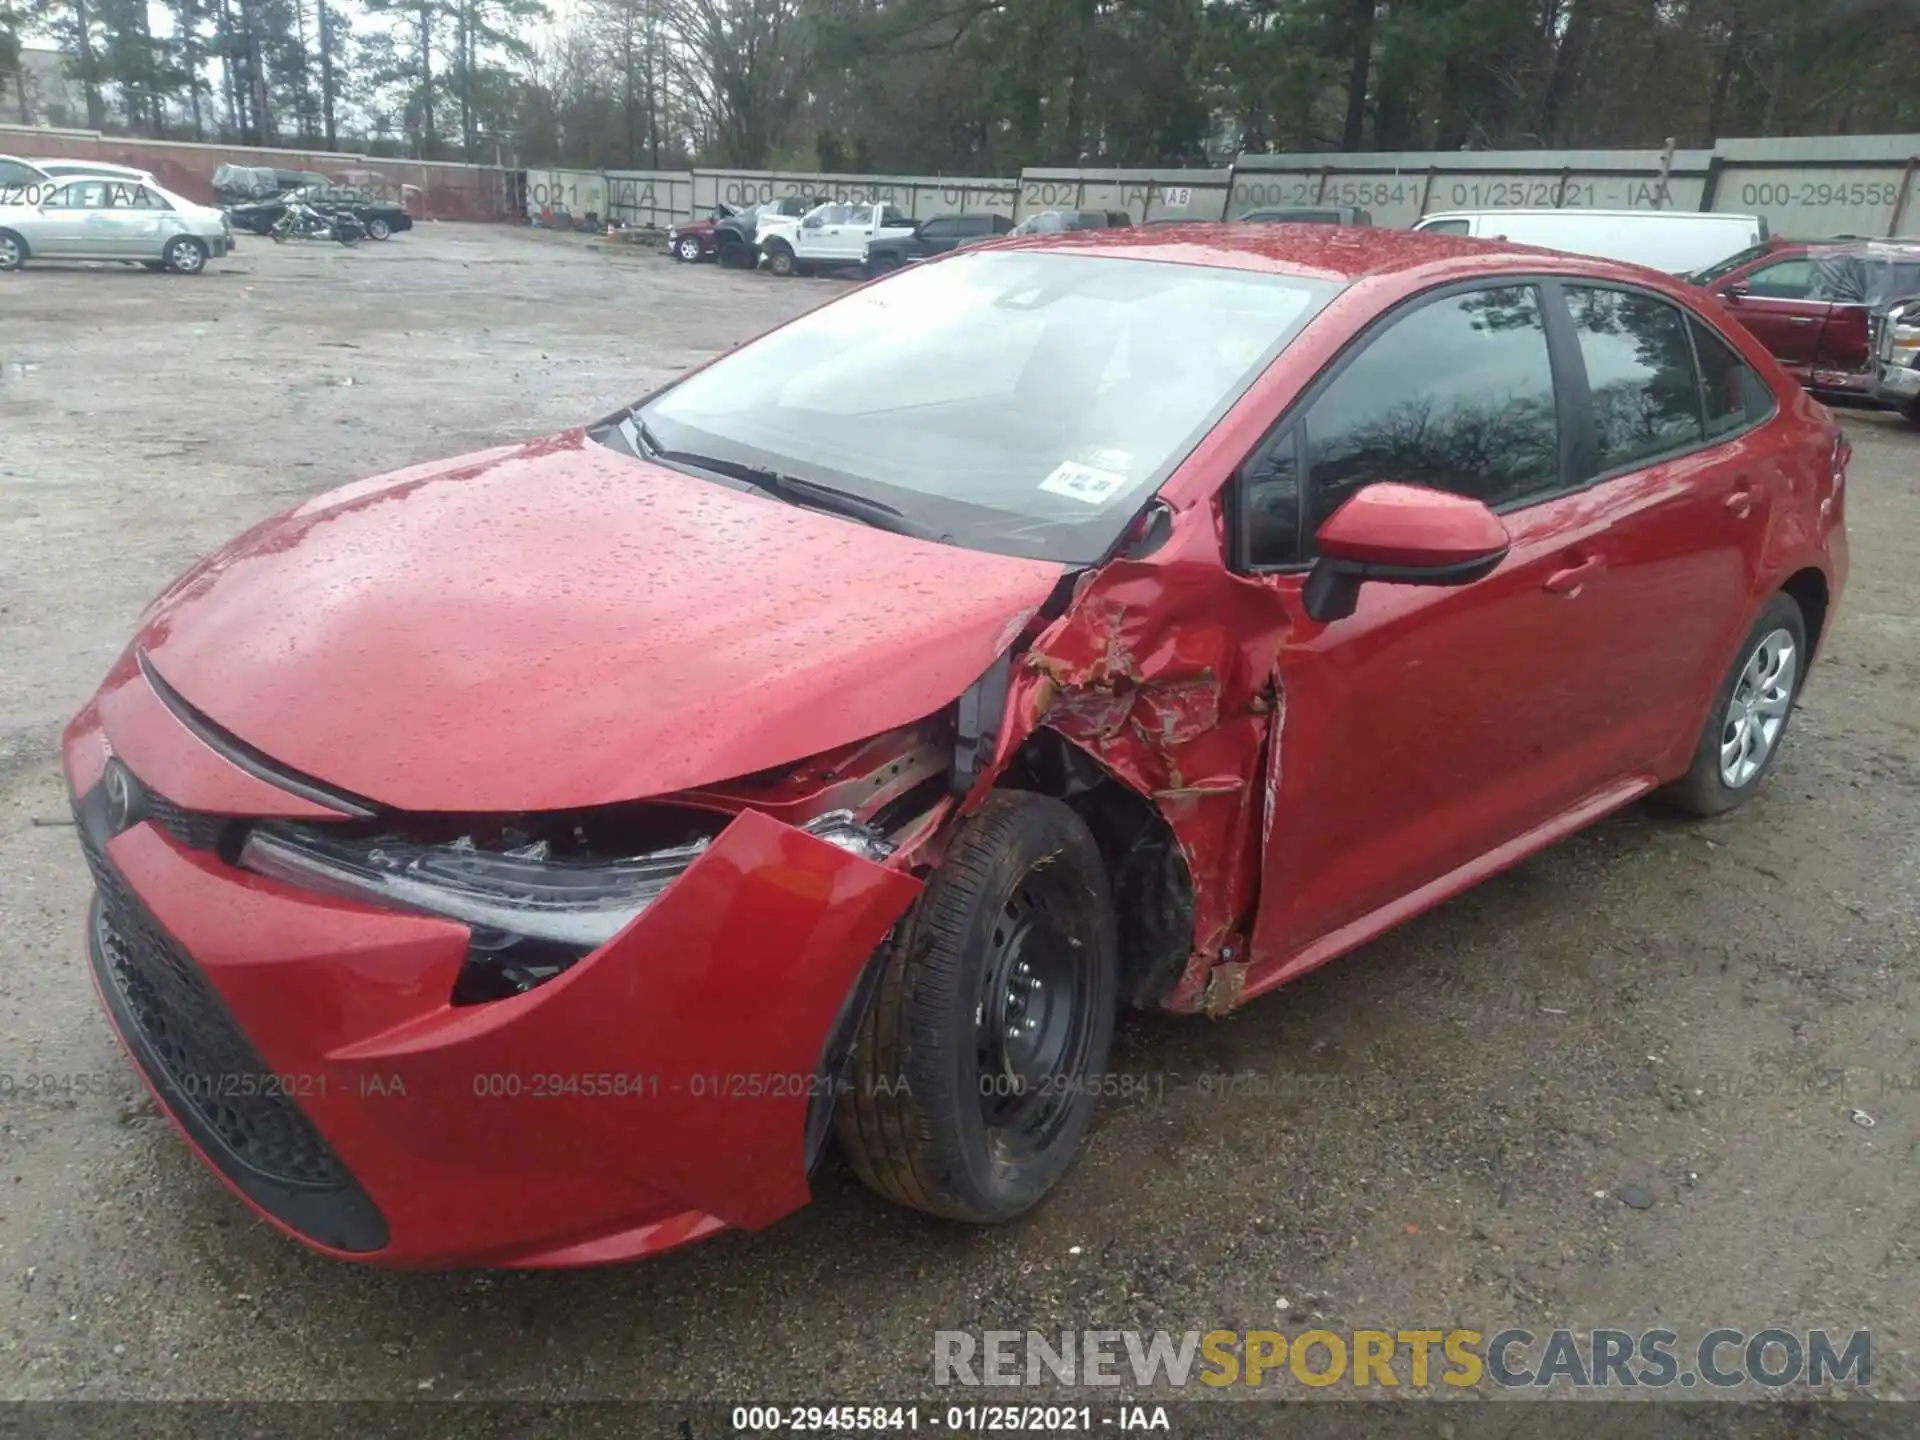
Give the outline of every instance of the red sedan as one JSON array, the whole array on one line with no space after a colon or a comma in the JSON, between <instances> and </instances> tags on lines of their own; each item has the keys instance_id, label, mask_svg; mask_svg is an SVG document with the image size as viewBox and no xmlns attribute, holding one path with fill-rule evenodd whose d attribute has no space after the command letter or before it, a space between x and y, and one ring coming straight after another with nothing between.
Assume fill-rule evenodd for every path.
<instances>
[{"instance_id":1,"label":"red sedan","mask_svg":"<svg viewBox=\"0 0 1920 1440\"><path fill-rule=\"evenodd\" d=\"M1771 767L1845 579L1845 442L1833 423L1711 299L1632 267L1445 236L1301 226L1191 226L1018 240L938 258L847 294L591 427L352 484L253 529L165 591L64 741L64 762L97 890L87 940L104 1008L160 1103L205 1160L260 1214L329 1255L401 1265L560 1266L630 1259L731 1227L763 1227L807 1201L809 1170L835 1135L864 1180L901 1204L981 1223L1018 1216L1059 1180L1101 1094L1119 1005L1221 1014L1645 794L1709 815L1749 799Z\"/></svg>"}]
</instances>

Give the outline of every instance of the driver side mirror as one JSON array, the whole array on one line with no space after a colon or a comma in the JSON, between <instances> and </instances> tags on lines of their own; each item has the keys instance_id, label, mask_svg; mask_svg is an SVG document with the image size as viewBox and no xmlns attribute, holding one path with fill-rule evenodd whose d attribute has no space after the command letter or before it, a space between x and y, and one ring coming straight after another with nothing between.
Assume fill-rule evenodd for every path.
<instances>
[{"instance_id":1,"label":"driver side mirror","mask_svg":"<svg viewBox=\"0 0 1920 1440\"><path fill-rule=\"evenodd\" d=\"M1749 286L1741 281L1725 286L1720 293L1725 300L1731 303L1737 303L1748 297L1750 293Z\"/></svg>"},{"instance_id":2,"label":"driver side mirror","mask_svg":"<svg viewBox=\"0 0 1920 1440\"><path fill-rule=\"evenodd\" d=\"M1309 618L1325 623L1345 618L1354 613L1361 584L1369 580L1404 584L1463 586L1488 576L1508 554L1511 539L1502 521L1482 502L1443 491L1399 483L1380 483L1364 487L1344 503L1322 525L1316 537L1318 556L1303 587L1302 601Z\"/></svg>"},{"instance_id":3,"label":"driver side mirror","mask_svg":"<svg viewBox=\"0 0 1920 1440\"><path fill-rule=\"evenodd\" d=\"M803 222L803 228L812 229L816 229L821 228L824 222L820 216L808 216Z\"/></svg>"}]
</instances>

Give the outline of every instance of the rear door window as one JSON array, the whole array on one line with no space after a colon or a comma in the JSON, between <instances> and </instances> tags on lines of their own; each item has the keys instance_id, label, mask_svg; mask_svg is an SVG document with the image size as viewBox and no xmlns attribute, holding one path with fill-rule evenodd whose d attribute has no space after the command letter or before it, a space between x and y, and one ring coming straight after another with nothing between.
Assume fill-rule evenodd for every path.
<instances>
[{"instance_id":1,"label":"rear door window","mask_svg":"<svg viewBox=\"0 0 1920 1440\"><path fill-rule=\"evenodd\" d=\"M43 202L46 208L67 210L80 209L100 209L108 206L110 195L108 182L96 180L71 182L57 190Z\"/></svg>"},{"instance_id":2,"label":"rear door window","mask_svg":"<svg viewBox=\"0 0 1920 1440\"><path fill-rule=\"evenodd\" d=\"M1641 291L1568 286L1565 291L1587 376L1596 433L1598 473L1616 471L1702 443L1704 436L1701 388L1685 317L1677 307Z\"/></svg>"},{"instance_id":3,"label":"rear door window","mask_svg":"<svg viewBox=\"0 0 1920 1440\"><path fill-rule=\"evenodd\" d=\"M1697 319L1689 317L1699 364L1706 434L1710 441L1735 433L1751 423L1764 419L1773 408L1772 394L1761 379L1722 338Z\"/></svg>"}]
</instances>

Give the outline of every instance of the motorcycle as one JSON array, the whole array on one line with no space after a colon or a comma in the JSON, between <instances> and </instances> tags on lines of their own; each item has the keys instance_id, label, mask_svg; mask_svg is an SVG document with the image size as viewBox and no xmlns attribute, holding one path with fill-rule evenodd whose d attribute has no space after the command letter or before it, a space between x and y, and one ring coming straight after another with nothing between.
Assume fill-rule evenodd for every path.
<instances>
[{"instance_id":1,"label":"motorcycle","mask_svg":"<svg viewBox=\"0 0 1920 1440\"><path fill-rule=\"evenodd\" d=\"M350 212L323 212L301 200L288 200L285 212L269 229L269 236L277 244L292 238L335 241L344 246L355 246L366 237L366 229L362 221Z\"/></svg>"}]
</instances>

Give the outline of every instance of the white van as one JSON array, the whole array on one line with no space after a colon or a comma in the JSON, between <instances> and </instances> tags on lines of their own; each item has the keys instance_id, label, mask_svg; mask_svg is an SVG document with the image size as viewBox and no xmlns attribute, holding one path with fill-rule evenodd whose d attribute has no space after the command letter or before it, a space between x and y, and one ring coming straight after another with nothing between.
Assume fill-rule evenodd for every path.
<instances>
[{"instance_id":1,"label":"white van","mask_svg":"<svg viewBox=\"0 0 1920 1440\"><path fill-rule=\"evenodd\" d=\"M1641 265L1676 275L1700 270L1769 238L1766 220L1756 215L1674 211L1518 208L1495 210L1443 212L1423 216L1412 229L1504 240Z\"/></svg>"}]
</instances>

